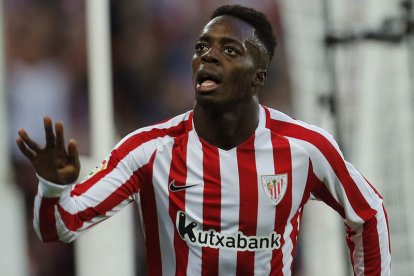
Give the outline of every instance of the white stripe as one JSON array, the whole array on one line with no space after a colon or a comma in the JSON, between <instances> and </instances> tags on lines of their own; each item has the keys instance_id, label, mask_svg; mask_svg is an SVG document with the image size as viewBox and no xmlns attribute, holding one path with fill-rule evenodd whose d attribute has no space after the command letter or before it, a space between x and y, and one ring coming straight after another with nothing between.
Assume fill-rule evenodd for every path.
<instances>
[{"instance_id":1,"label":"white stripe","mask_svg":"<svg viewBox=\"0 0 414 276\"><path fill-rule=\"evenodd\" d=\"M292 175L291 179L292 183L292 204L283 238L284 238L285 242L282 248L283 262L283 275L290 275L291 271L291 265L293 260L292 256L293 246L293 242L290 236L292 231L296 230L291 223L293 216L297 214L300 208L300 204L302 200L305 195L304 194L306 188L308 172L307 168L309 167L309 158L304 150L291 140L289 139L290 148L291 152L292 171Z\"/></svg>"},{"instance_id":2,"label":"white stripe","mask_svg":"<svg viewBox=\"0 0 414 276\"><path fill-rule=\"evenodd\" d=\"M282 247L282 253L283 257L282 258L283 266L282 271L283 275L291 275L291 264L293 260L292 256L293 244L290 235L293 229L293 227L289 219L287 225L286 223L285 231L283 237L284 241L285 241Z\"/></svg>"},{"instance_id":3,"label":"white stripe","mask_svg":"<svg viewBox=\"0 0 414 276\"><path fill-rule=\"evenodd\" d=\"M203 220L203 201L202 197L204 188L203 181L203 157L202 146L193 130L189 134L187 149L187 180L186 185L191 185L195 184L197 185L186 190L186 210L187 216L193 220L202 224ZM201 271L202 251L201 247L195 246L187 243L189 250L187 271L187 275L201 275Z\"/></svg>"},{"instance_id":4,"label":"white stripe","mask_svg":"<svg viewBox=\"0 0 414 276\"><path fill-rule=\"evenodd\" d=\"M267 235L273 231L275 224L275 213L276 209L275 206L267 196L264 190L264 187L261 178L262 175L275 175L274 158L270 130L264 128L264 130L256 132L255 143L255 156L258 181L258 204L257 225L256 236L263 236ZM272 251L270 250L261 250L255 252L255 264L254 271L255 275L269 275L271 270L270 263L271 265Z\"/></svg>"},{"instance_id":5,"label":"white stripe","mask_svg":"<svg viewBox=\"0 0 414 276\"><path fill-rule=\"evenodd\" d=\"M162 271L163 275L175 275L176 265L176 258L174 250L174 232L175 224L172 223L169 214L169 192L168 188L169 174L172 156L172 149L173 143L168 143L163 148L158 150L153 163L153 177L152 182L153 182L157 211L158 227L159 233L160 248L162 263Z\"/></svg>"},{"instance_id":6,"label":"white stripe","mask_svg":"<svg viewBox=\"0 0 414 276\"><path fill-rule=\"evenodd\" d=\"M389 245L389 241L388 230L382 225L386 225L386 221L385 214L382 212L377 212L376 216L377 222L377 230L379 238L379 243L381 255L381 275L388 276L391 274L391 269L389 265L391 261L391 257Z\"/></svg>"},{"instance_id":7,"label":"white stripe","mask_svg":"<svg viewBox=\"0 0 414 276\"><path fill-rule=\"evenodd\" d=\"M296 211L300 208L300 204L303 198L307 182L309 163L309 158L305 151L295 143L293 139L288 139L290 144L292 165L292 193L293 197L292 202L292 210ZM294 217L292 215L290 218Z\"/></svg>"},{"instance_id":8,"label":"white stripe","mask_svg":"<svg viewBox=\"0 0 414 276\"><path fill-rule=\"evenodd\" d=\"M239 178L237 156L237 149L233 148L232 150L226 151L219 149L221 180L221 233L228 234L236 233L239 229L239 215L240 199ZM231 250L219 250L219 275L236 275L237 259L237 251Z\"/></svg>"},{"instance_id":9,"label":"white stripe","mask_svg":"<svg viewBox=\"0 0 414 276\"><path fill-rule=\"evenodd\" d=\"M41 235L39 222L40 216L40 206L42 198L42 196L38 193L35 198L34 203L34 215L33 226L36 233L39 239L43 241L42 235ZM40 193L40 185L39 187L39 191Z\"/></svg>"},{"instance_id":10,"label":"white stripe","mask_svg":"<svg viewBox=\"0 0 414 276\"><path fill-rule=\"evenodd\" d=\"M33 226L36 233L40 240L43 241L43 239L40 230L40 223L39 225L40 217L40 205L42 202L43 197L42 194L42 187L39 183L38 192L34 200L33 213Z\"/></svg>"},{"instance_id":11,"label":"white stripe","mask_svg":"<svg viewBox=\"0 0 414 276\"><path fill-rule=\"evenodd\" d=\"M355 234L350 238L352 242L353 242L355 246L354 247L355 249L352 255L353 260L354 264L354 271L356 275L363 275L365 266L364 265L364 255L363 244L362 233L362 229L358 229Z\"/></svg>"}]
</instances>

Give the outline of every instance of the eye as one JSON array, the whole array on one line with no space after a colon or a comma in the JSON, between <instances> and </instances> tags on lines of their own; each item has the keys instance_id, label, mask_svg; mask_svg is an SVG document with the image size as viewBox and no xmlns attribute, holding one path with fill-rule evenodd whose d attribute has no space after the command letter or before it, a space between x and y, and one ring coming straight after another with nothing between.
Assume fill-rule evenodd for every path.
<instances>
[{"instance_id":1,"label":"eye","mask_svg":"<svg viewBox=\"0 0 414 276\"><path fill-rule=\"evenodd\" d=\"M195 51L197 54L201 54L207 51L208 50L208 46L204 43L196 43L195 47Z\"/></svg>"},{"instance_id":2,"label":"eye","mask_svg":"<svg viewBox=\"0 0 414 276\"><path fill-rule=\"evenodd\" d=\"M236 56L240 54L240 53L236 48L232 47L225 47L224 52L226 55L231 56Z\"/></svg>"}]
</instances>

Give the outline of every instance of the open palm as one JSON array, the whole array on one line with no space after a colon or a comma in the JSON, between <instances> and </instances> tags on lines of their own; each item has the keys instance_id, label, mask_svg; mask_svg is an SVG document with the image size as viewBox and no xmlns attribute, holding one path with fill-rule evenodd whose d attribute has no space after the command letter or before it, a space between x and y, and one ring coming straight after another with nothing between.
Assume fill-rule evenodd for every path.
<instances>
[{"instance_id":1,"label":"open palm","mask_svg":"<svg viewBox=\"0 0 414 276\"><path fill-rule=\"evenodd\" d=\"M75 140L71 139L66 150L65 146L63 130L63 125L60 121L55 124L55 134L53 130L52 121L50 117L44 117L44 123L46 138L46 145L42 147L32 140L24 129L20 129L18 132L19 136L16 140L17 145L23 154L30 160L38 175L47 180L57 184L69 184L75 182L79 175L80 171L80 165L77 147Z\"/></svg>"}]
</instances>

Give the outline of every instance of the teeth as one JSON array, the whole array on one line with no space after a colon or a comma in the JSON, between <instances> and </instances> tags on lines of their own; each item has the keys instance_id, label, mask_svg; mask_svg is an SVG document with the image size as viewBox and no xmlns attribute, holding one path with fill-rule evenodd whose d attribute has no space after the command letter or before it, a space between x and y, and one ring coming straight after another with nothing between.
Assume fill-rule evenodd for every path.
<instances>
[{"instance_id":1,"label":"teeth","mask_svg":"<svg viewBox=\"0 0 414 276\"><path fill-rule=\"evenodd\" d=\"M216 84L216 82L210 80L206 80L202 82L201 85L203 87L208 87Z\"/></svg>"}]
</instances>

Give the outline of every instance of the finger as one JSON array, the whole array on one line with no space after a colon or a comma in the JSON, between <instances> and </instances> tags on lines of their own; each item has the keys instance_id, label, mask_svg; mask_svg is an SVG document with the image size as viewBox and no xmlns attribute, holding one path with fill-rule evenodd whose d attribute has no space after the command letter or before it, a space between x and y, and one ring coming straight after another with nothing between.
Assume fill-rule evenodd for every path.
<instances>
[{"instance_id":1,"label":"finger","mask_svg":"<svg viewBox=\"0 0 414 276\"><path fill-rule=\"evenodd\" d=\"M44 119L45 134L46 140L46 147L53 147L55 144L55 137L53 132L52 121L50 117L48 116L44 117Z\"/></svg>"},{"instance_id":2,"label":"finger","mask_svg":"<svg viewBox=\"0 0 414 276\"><path fill-rule=\"evenodd\" d=\"M40 150L40 146L32 140L24 129L20 129L18 132L19 135L21 139L32 151L37 152Z\"/></svg>"},{"instance_id":3,"label":"finger","mask_svg":"<svg viewBox=\"0 0 414 276\"><path fill-rule=\"evenodd\" d=\"M27 148L25 144L21 138L17 138L16 141L16 143L20 150L28 159L32 161L35 157L35 155L32 151Z\"/></svg>"},{"instance_id":4,"label":"finger","mask_svg":"<svg viewBox=\"0 0 414 276\"><path fill-rule=\"evenodd\" d=\"M78 153L76 140L72 139L69 141L68 148L68 155L69 163L74 165L75 167L79 169L80 167L79 155Z\"/></svg>"},{"instance_id":5,"label":"finger","mask_svg":"<svg viewBox=\"0 0 414 276\"><path fill-rule=\"evenodd\" d=\"M66 151L65 149L64 136L64 132L63 125L61 121L59 121L55 124L56 136L56 147L65 151Z\"/></svg>"}]
</instances>

